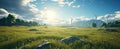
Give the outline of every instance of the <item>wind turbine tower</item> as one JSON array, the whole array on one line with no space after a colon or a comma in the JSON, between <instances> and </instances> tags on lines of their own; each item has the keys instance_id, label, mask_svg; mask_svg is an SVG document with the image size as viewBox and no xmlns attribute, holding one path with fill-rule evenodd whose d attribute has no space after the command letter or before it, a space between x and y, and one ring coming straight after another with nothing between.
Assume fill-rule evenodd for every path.
<instances>
[{"instance_id":1,"label":"wind turbine tower","mask_svg":"<svg viewBox=\"0 0 120 49\"><path fill-rule=\"evenodd\" d=\"M73 19L73 18L71 18L71 22L70 23L72 27Z\"/></svg>"}]
</instances>

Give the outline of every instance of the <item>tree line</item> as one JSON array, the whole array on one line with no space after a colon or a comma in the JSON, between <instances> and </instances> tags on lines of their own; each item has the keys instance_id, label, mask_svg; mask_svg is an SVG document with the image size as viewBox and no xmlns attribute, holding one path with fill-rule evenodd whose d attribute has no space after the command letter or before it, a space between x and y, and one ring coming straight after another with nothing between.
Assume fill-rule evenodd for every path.
<instances>
[{"instance_id":1,"label":"tree line","mask_svg":"<svg viewBox=\"0 0 120 49\"><path fill-rule=\"evenodd\" d=\"M105 23L105 22L100 26L103 27L120 27L120 20L116 20L116 21ZM93 22L92 25L92 27L97 27L97 24Z\"/></svg>"},{"instance_id":2,"label":"tree line","mask_svg":"<svg viewBox=\"0 0 120 49\"><path fill-rule=\"evenodd\" d=\"M6 17L4 17L0 19L0 26L35 26L40 25L36 22L30 21L27 21L20 19L15 18L15 16L11 14L10 14Z\"/></svg>"},{"instance_id":3,"label":"tree line","mask_svg":"<svg viewBox=\"0 0 120 49\"><path fill-rule=\"evenodd\" d=\"M116 21L105 23L102 24L102 27L120 27L120 20L116 20Z\"/></svg>"}]
</instances>

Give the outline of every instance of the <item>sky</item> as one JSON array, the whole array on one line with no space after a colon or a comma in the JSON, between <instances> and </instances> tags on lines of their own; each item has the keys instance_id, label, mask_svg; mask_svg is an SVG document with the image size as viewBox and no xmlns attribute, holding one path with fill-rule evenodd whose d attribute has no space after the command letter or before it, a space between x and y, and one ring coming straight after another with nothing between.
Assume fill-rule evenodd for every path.
<instances>
[{"instance_id":1,"label":"sky","mask_svg":"<svg viewBox=\"0 0 120 49\"><path fill-rule=\"evenodd\" d=\"M18 18L23 19L30 21L35 21L40 23L53 24L51 25L59 24L63 24L68 22L72 19L74 19L74 21L85 20L95 19L96 18L94 17L98 17L96 19L98 20L105 20L103 19L108 18L110 20L115 20L120 18L120 0L0 0L0 18L5 17L10 13L14 15Z\"/></svg>"}]
</instances>

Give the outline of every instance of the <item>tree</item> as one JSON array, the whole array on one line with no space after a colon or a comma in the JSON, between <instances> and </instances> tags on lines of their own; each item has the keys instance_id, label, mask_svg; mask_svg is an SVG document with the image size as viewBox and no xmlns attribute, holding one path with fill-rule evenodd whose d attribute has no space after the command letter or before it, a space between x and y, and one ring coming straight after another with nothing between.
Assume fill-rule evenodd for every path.
<instances>
[{"instance_id":1,"label":"tree","mask_svg":"<svg viewBox=\"0 0 120 49\"><path fill-rule=\"evenodd\" d=\"M20 19L16 19L14 15L9 14L8 17L4 17L1 19L0 20L0 26L10 26L14 25L21 26L35 26L40 25L36 22L31 21L27 21Z\"/></svg>"},{"instance_id":2,"label":"tree","mask_svg":"<svg viewBox=\"0 0 120 49\"><path fill-rule=\"evenodd\" d=\"M109 24L110 26L108 27L120 27L120 20L115 20L117 21L109 22L108 26Z\"/></svg>"},{"instance_id":3,"label":"tree","mask_svg":"<svg viewBox=\"0 0 120 49\"><path fill-rule=\"evenodd\" d=\"M6 17L4 17L0 19L0 25L2 26L7 25L7 21Z\"/></svg>"},{"instance_id":4,"label":"tree","mask_svg":"<svg viewBox=\"0 0 120 49\"><path fill-rule=\"evenodd\" d=\"M102 27L106 27L107 25L108 24L104 23L100 26Z\"/></svg>"},{"instance_id":5,"label":"tree","mask_svg":"<svg viewBox=\"0 0 120 49\"><path fill-rule=\"evenodd\" d=\"M92 23L92 27L97 27L96 23Z\"/></svg>"},{"instance_id":6,"label":"tree","mask_svg":"<svg viewBox=\"0 0 120 49\"><path fill-rule=\"evenodd\" d=\"M7 18L7 25L10 26L14 24L15 24L15 20L16 20L14 15L9 14Z\"/></svg>"},{"instance_id":7,"label":"tree","mask_svg":"<svg viewBox=\"0 0 120 49\"><path fill-rule=\"evenodd\" d=\"M120 21L116 21L113 23L117 24L120 24Z\"/></svg>"},{"instance_id":8,"label":"tree","mask_svg":"<svg viewBox=\"0 0 120 49\"><path fill-rule=\"evenodd\" d=\"M17 19L16 20L15 26L16 25L24 25L25 22L23 21L25 20Z\"/></svg>"}]
</instances>

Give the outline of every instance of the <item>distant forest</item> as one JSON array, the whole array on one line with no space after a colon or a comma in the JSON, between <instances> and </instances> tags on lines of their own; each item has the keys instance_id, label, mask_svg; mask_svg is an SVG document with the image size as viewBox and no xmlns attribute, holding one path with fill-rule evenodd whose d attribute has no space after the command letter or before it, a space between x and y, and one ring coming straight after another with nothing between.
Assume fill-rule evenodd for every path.
<instances>
[{"instance_id":1,"label":"distant forest","mask_svg":"<svg viewBox=\"0 0 120 49\"><path fill-rule=\"evenodd\" d=\"M10 14L6 17L4 17L0 19L0 26L35 26L40 25L36 22L30 21L27 21L20 19L15 18L15 16L11 14Z\"/></svg>"},{"instance_id":2,"label":"distant forest","mask_svg":"<svg viewBox=\"0 0 120 49\"><path fill-rule=\"evenodd\" d=\"M105 23L103 23L101 27L120 27L120 20L116 20L116 21Z\"/></svg>"}]
</instances>

